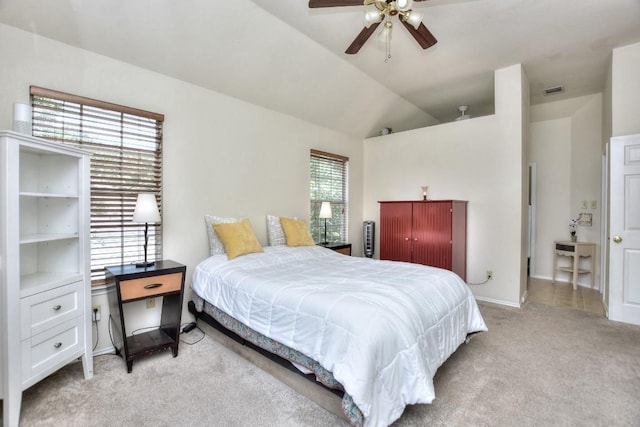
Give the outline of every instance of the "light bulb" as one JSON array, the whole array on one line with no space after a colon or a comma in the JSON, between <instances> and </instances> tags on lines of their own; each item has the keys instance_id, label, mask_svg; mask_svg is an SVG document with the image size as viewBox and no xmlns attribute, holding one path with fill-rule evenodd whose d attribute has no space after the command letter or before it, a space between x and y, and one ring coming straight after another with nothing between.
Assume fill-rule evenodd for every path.
<instances>
[{"instance_id":1,"label":"light bulb","mask_svg":"<svg viewBox=\"0 0 640 427\"><path fill-rule=\"evenodd\" d=\"M415 30L418 30L422 20L422 16L420 13L413 11L408 11L408 12L404 14L404 21L408 23L413 26Z\"/></svg>"},{"instance_id":2,"label":"light bulb","mask_svg":"<svg viewBox=\"0 0 640 427\"><path fill-rule=\"evenodd\" d=\"M396 0L395 9L400 12L405 12L410 10L412 6L412 0Z\"/></svg>"},{"instance_id":3,"label":"light bulb","mask_svg":"<svg viewBox=\"0 0 640 427\"><path fill-rule=\"evenodd\" d=\"M376 10L370 10L365 13L364 20L366 29L367 28L369 28L372 24L381 22L384 16L380 11Z\"/></svg>"}]
</instances>

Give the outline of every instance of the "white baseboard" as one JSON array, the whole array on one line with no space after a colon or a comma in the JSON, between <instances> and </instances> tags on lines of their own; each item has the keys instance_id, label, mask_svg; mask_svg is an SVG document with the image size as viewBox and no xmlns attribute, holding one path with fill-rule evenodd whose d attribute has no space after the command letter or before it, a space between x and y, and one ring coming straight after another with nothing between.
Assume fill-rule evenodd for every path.
<instances>
[{"instance_id":1,"label":"white baseboard","mask_svg":"<svg viewBox=\"0 0 640 427\"><path fill-rule=\"evenodd\" d=\"M113 347L105 347L105 348L93 350L93 357L101 356L103 355L110 354L114 354L115 356L115 348Z\"/></svg>"},{"instance_id":2,"label":"white baseboard","mask_svg":"<svg viewBox=\"0 0 640 427\"><path fill-rule=\"evenodd\" d=\"M483 297L479 296L475 296L475 299L479 301L487 302L512 307L519 308L522 306L518 303L514 303L509 301L499 300L491 298Z\"/></svg>"},{"instance_id":3,"label":"white baseboard","mask_svg":"<svg viewBox=\"0 0 640 427\"><path fill-rule=\"evenodd\" d=\"M579 279L576 285L587 288L599 290L599 289L596 282L596 288L591 288L590 282L588 283L581 283ZM544 276L534 275L530 278L549 281L551 282L553 279L552 277ZM556 279L556 282L566 284L571 284L571 282L567 280L560 280Z\"/></svg>"}]
</instances>

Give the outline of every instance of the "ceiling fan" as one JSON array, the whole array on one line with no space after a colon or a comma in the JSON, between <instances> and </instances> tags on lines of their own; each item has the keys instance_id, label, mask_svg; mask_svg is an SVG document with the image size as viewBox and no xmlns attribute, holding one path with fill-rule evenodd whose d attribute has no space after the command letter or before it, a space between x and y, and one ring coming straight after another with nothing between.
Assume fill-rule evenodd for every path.
<instances>
[{"instance_id":1,"label":"ceiling fan","mask_svg":"<svg viewBox=\"0 0 640 427\"><path fill-rule=\"evenodd\" d=\"M383 30L383 36L387 42L387 51L389 48L389 43L393 24L390 18L399 14L399 20L420 45L423 49L427 49L437 43L437 40L421 21L423 16L412 10L413 1L426 1L424 0L309 0L309 8L314 8L367 5L373 4L376 9L368 10L365 14L365 27L357 36L345 52L347 54L356 54L375 31L382 21L386 19Z\"/></svg>"}]
</instances>

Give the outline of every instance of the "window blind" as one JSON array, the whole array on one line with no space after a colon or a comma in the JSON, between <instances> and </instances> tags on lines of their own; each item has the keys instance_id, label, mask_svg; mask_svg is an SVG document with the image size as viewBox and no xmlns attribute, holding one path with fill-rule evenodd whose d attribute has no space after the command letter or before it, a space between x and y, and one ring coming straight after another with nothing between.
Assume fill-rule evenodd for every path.
<instances>
[{"instance_id":1,"label":"window blind","mask_svg":"<svg viewBox=\"0 0 640 427\"><path fill-rule=\"evenodd\" d=\"M33 86L30 90L33 113L33 135L52 141L76 145L92 153L91 162L91 217L90 221L91 243L91 271L92 285L104 284L104 267L110 265L130 264L141 261L144 257L144 225L131 222L138 193L155 193L162 218L162 135L163 115ZM148 260L162 259L162 224L149 224Z\"/></svg>"},{"instance_id":2,"label":"window blind","mask_svg":"<svg viewBox=\"0 0 640 427\"><path fill-rule=\"evenodd\" d=\"M327 241L332 242L347 242L348 231L348 157L311 149L310 158L310 230L315 241L320 242L324 241L325 220L318 218L322 202L327 201L331 203L332 213L332 218L326 220L327 230Z\"/></svg>"}]
</instances>

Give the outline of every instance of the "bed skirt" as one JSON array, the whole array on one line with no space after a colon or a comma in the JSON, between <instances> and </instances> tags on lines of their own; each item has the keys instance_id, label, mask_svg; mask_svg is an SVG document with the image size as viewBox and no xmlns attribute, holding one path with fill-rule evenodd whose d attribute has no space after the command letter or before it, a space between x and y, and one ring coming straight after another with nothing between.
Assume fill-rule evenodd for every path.
<instances>
[{"instance_id":1,"label":"bed skirt","mask_svg":"<svg viewBox=\"0 0 640 427\"><path fill-rule=\"evenodd\" d=\"M341 405L348 422L355 427L361 427L364 423L363 415L348 393L344 392L343 386L335 379L332 373L324 368L316 361L301 353L278 342L255 331L204 300L197 294L193 292L192 301L194 310L191 310L195 317L209 323L205 317L201 317L201 313L205 313L227 330L254 345L293 364L301 366L314 375L316 380L330 390L342 392L342 400Z\"/></svg>"}]
</instances>

